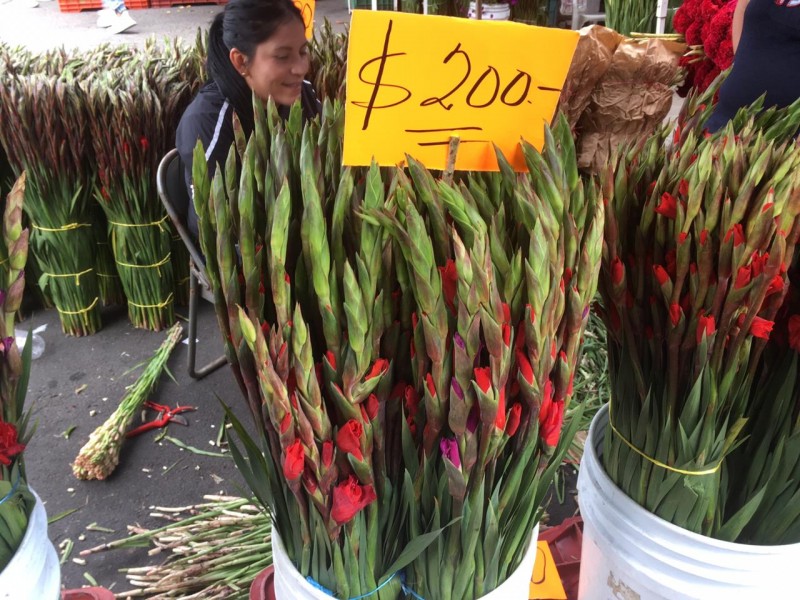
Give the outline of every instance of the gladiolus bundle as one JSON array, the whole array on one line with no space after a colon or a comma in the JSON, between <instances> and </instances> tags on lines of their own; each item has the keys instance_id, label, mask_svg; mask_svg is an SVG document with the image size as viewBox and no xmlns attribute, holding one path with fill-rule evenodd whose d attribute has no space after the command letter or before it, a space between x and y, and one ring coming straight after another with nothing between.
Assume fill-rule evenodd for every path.
<instances>
[{"instance_id":1,"label":"gladiolus bundle","mask_svg":"<svg viewBox=\"0 0 800 600\"><path fill-rule=\"evenodd\" d=\"M2 221L2 242L0 246L0 348L0 573L15 554L24 537L30 513L34 504L34 498L27 486L22 454L28 439L27 425L29 415L23 411L31 359L31 344L21 353L16 344L14 330L15 318L21 304L25 283L24 270L28 252L29 230L22 228L23 199L25 192L26 178L24 173L16 183L8 196Z\"/></svg>"},{"instance_id":2,"label":"gladiolus bundle","mask_svg":"<svg viewBox=\"0 0 800 600\"><path fill-rule=\"evenodd\" d=\"M765 404L764 415L778 408L766 407L775 396L759 400L761 390L777 364L766 364L764 351L788 288L787 273L800 233L800 153L792 135L800 124L800 102L786 109L761 112L759 105L740 112L729 126L713 137L701 131L709 110L691 114L666 153L663 148L668 131L624 150L617 163L609 166L603 188L607 203L603 273L600 286L607 329L612 396L609 431L605 438L604 463L607 473L625 493L656 515L686 529L725 540L760 539L753 531L764 531L778 539L788 527L785 520L777 531L755 513L767 490L778 489L797 477L772 478L781 459L779 452L767 457L759 430L757 405ZM793 407L777 427L790 429L798 413L786 393L780 401ZM774 386L793 385L796 369L794 376L773 381ZM749 453L730 453L746 438Z\"/></svg>"},{"instance_id":3,"label":"gladiolus bundle","mask_svg":"<svg viewBox=\"0 0 800 600\"><path fill-rule=\"evenodd\" d=\"M300 571L337 597L399 598L401 584L424 598L476 598L497 587L519 563L540 517L543 496L579 424L565 416L572 397L574 373L600 266L603 210L597 185L580 181L570 129L563 119L548 133L545 152L521 145L530 173L515 173L503 156L498 156L501 172L437 177L410 157L408 169L341 169L342 107L325 102L322 120L303 124L297 106L284 124L271 104L266 111L257 103L254 135L231 148L227 164L209 181L202 146L196 148L193 179L202 243L229 360L263 434L264 452L236 425L246 452L231 449L250 486L270 512L287 552ZM492 560L498 569L482 570Z\"/></svg>"}]
</instances>

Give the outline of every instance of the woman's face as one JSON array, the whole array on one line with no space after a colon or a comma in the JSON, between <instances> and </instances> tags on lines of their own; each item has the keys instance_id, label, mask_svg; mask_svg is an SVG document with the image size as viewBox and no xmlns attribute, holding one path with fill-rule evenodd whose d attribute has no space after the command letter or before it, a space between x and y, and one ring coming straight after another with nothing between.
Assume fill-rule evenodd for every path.
<instances>
[{"instance_id":1,"label":"woman's face","mask_svg":"<svg viewBox=\"0 0 800 600\"><path fill-rule=\"evenodd\" d=\"M300 19L294 19L279 26L271 37L257 46L252 60L243 60L241 71L248 85L258 97L265 101L271 96L276 103L283 105L291 105L300 97L303 80L309 69L309 55L304 26Z\"/></svg>"}]
</instances>

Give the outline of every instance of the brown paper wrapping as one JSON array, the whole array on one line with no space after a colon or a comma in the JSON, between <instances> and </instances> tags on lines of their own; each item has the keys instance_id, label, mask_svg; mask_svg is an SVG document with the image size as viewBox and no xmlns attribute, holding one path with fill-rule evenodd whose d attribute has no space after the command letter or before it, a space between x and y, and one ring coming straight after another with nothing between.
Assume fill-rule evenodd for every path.
<instances>
[{"instance_id":1,"label":"brown paper wrapping","mask_svg":"<svg viewBox=\"0 0 800 600\"><path fill-rule=\"evenodd\" d=\"M583 29L558 108L565 113L577 136L578 162L581 168L596 172L608 161L615 147L621 143L651 134L669 113L673 98L673 86L678 76L678 61L685 47L679 43L656 39L633 40L624 38L612 30L596 25Z\"/></svg>"}]
</instances>

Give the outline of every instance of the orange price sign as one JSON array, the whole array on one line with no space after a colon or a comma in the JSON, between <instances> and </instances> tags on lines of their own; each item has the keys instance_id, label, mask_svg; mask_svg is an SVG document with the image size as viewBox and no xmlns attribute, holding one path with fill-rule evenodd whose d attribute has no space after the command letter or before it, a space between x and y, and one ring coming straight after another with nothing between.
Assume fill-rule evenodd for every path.
<instances>
[{"instance_id":1,"label":"orange price sign","mask_svg":"<svg viewBox=\"0 0 800 600\"><path fill-rule=\"evenodd\" d=\"M517 170L526 170L519 142L522 137L540 149L544 141L544 124L551 122L579 37L577 32L531 26L510 22L496 22L382 11L355 10L352 15L348 56L344 157L345 165L368 165L373 158L381 165L403 164L406 153L433 169L445 169L449 137L456 134L461 139L455 168L462 170L489 171L498 169L493 145L497 145Z\"/></svg>"},{"instance_id":2,"label":"orange price sign","mask_svg":"<svg viewBox=\"0 0 800 600\"><path fill-rule=\"evenodd\" d=\"M305 33L308 40L312 39L313 35L313 29L315 10L315 0L293 0L293 4L300 10L305 27Z\"/></svg>"}]
</instances>

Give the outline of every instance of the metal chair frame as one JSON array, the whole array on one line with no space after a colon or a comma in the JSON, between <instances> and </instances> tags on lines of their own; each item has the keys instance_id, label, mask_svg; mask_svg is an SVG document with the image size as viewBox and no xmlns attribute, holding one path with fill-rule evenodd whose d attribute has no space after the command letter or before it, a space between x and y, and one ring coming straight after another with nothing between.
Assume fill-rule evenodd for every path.
<instances>
[{"instance_id":1,"label":"metal chair frame","mask_svg":"<svg viewBox=\"0 0 800 600\"><path fill-rule=\"evenodd\" d=\"M189 297L188 340L188 374L194 379L200 379L215 371L227 363L227 358L223 355L200 368L196 368L196 361L198 302L199 296L214 304L214 299L208 279L203 266L204 262L203 257L193 240L184 222L178 214L172 201L169 196L168 177L169 168L173 160L179 159L177 149L172 149L162 158L157 171L157 189L159 197L179 235L190 254L189 275L190 290ZM181 172L181 184L183 184L183 173Z\"/></svg>"}]
</instances>

